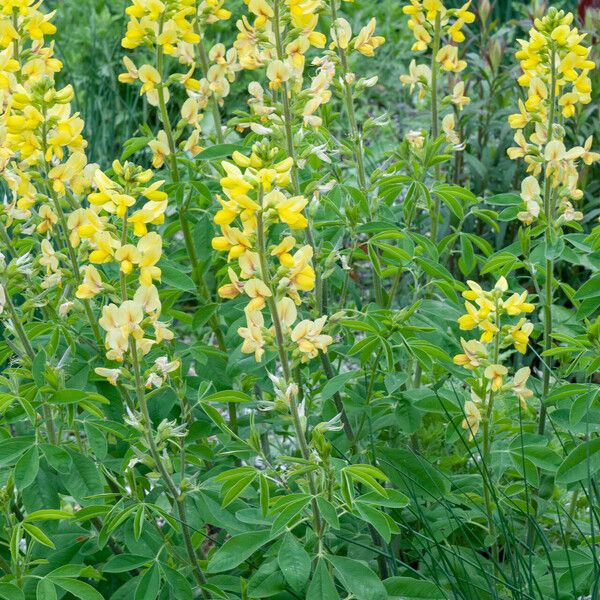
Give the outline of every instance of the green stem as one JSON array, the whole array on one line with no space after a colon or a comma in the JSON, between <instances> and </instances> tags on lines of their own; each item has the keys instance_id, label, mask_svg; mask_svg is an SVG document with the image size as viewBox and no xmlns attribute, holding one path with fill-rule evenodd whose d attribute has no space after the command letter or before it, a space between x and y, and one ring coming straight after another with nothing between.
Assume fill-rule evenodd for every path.
<instances>
[{"instance_id":1,"label":"green stem","mask_svg":"<svg viewBox=\"0 0 600 600\"><path fill-rule=\"evenodd\" d=\"M271 291L271 296L265 299L272 318L276 341L277 349L286 384L290 384L292 380L292 374L286 350L282 326L277 309L273 285L271 279L267 256L262 210L256 213L257 225L257 241L262 280ZM289 398L290 412L296 437L302 457L305 461L311 461L310 452L295 395L290 393ZM314 473L310 472L307 477L311 498L314 530L321 546L322 542L323 526L319 508L317 502L318 495ZM259 188L259 204L262 204L262 190Z\"/></svg>"},{"instance_id":2,"label":"green stem","mask_svg":"<svg viewBox=\"0 0 600 600\"><path fill-rule=\"evenodd\" d=\"M289 102L289 92L287 82L284 82L282 88L283 117L286 146L286 150L289 157L293 159L292 172L292 180L293 190L295 195L301 195L296 159L293 136L292 123L292 115ZM277 59L284 61L285 57L283 43L283 38L280 25L280 6L281 0L276 0L274 4L274 12L273 23L276 46ZM324 297L323 288L323 280L319 269L315 269L315 307L318 315L322 315L323 311L323 301ZM317 249L310 222L309 222L305 230L306 243L312 248L315 262L317 262Z\"/></svg>"},{"instance_id":3,"label":"green stem","mask_svg":"<svg viewBox=\"0 0 600 600\"><path fill-rule=\"evenodd\" d=\"M552 303L554 291L553 284L554 263L553 259L546 259L544 294L544 352L550 351L552 344ZM554 228L554 206L551 179L546 172L544 190L544 210L546 222L545 236L546 250L550 245ZM549 391L552 366L552 360L550 356L545 356L544 363L542 398L539 417L538 432L541 436L545 432L546 412L546 399ZM547 132L547 144L552 140L555 109L556 76L555 59L556 50L553 46L551 54L551 74L549 114Z\"/></svg>"},{"instance_id":4,"label":"green stem","mask_svg":"<svg viewBox=\"0 0 600 600\"><path fill-rule=\"evenodd\" d=\"M350 73L348 63L346 51L338 46L337 50L342 70L342 78L344 90L344 101L350 129L350 133L354 146L354 154L357 167L357 176L359 187L367 201L367 206L369 222L373 219L373 212L377 213L376 206L374 211L368 199L368 188L365 164L364 151L362 136L358 128L354 107L352 89L347 77ZM383 292L381 278L373 267L373 280L376 302L380 307L384 308ZM330 6L333 20L336 21L337 15L336 0L330 0Z\"/></svg>"},{"instance_id":5,"label":"green stem","mask_svg":"<svg viewBox=\"0 0 600 600\"><path fill-rule=\"evenodd\" d=\"M217 144L224 144L224 138L222 128L222 122L218 100L215 94L213 93L210 100L211 110L215 128ZM205 77L208 77L209 65L209 61L203 41L203 36L197 18L195 19L194 26L195 33L201 38L197 45L198 57Z\"/></svg>"},{"instance_id":6,"label":"green stem","mask_svg":"<svg viewBox=\"0 0 600 600\"><path fill-rule=\"evenodd\" d=\"M206 287L195 248L192 234L186 212L185 204L183 204L178 209L178 216L186 250L192 267L192 277L197 287L197 291L201 301L210 302L210 293ZM175 141L166 105L163 85L157 87L160 114L170 151L169 160L171 176L175 183L179 183L180 177L177 162ZM213 315L209 320L209 325L215 336L219 348L223 353L227 351L224 335L219 325L218 318ZM231 429L237 433L237 407L231 402L228 406ZM157 48L157 69L162 78L164 57L162 46Z\"/></svg>"},{"instance_id":7,"label":"green stem","mask_svg":"<svg viewBox=\"0 0 600 600\"><path fill-rule=\"evenodd\" d=\"M9 312L14 329L21 343L26 354L32 362L36 356L35 352L28 337L10 296L9 291L5 288L5 305ZM46 424L48 439L52 445L56 445L57 440L52 411L50 405L43 401L43 411Z\"/></svg>"},{"instance_id":8,"label":"green stem","mask_svg":"<svg viewBox=\"0 0 600 600\"><path fill-rule=\"evenodd\" d=\"M185 500L177 488L160 454L152 433L152 421L148 410L137 353L134 341L134 347L131 352L131 357L135 378L137 400L145 423L145 435L149 450L153 460L172 499L176 506L187 553L192 566L192 571L205 599L209 600L211 596L204 588L207 582L206 578L198 563L198 558L192 542L189 525L185 508Z\"/></svg>"},{"instance_id":9,"label":"green stem","mask_svg":"<svg viewBox=\"0 0 600 600\"><path fill-rule=\"evenodd\" d=\"M432 141L438 140L439 132L438 95L438 87L437 83L438 75L438 65L437 56L440 47L441 29L441 13L438 11L436 15L434 26L434 36L432 50L431 75L431 123ZM431 240L437 244L438 230L438 225L441 209L441 199L436 195L433 210L431 217L432 222L431 227ZM436 165L435 170L436 176L436 180L440 181L440 166Z\"/></svg>"},{"instance_id":10,"label":"green stem","mask_svg":"<svg viewBox=\"0 0 600 600\"><path fill-rule=\"evenodd\" d=\"M488 524L489 533L492 539L492 555L497 566L498 558L498 547L496 537L496 529L494 521L493 506L491 492L493 483L492 478L491 451L491 427L493 416L493 409L495 396L494 391L490 390L489 399L483 420L482 427L483 446L482 451L483 473L483 482L484 499ZM500 337L499 332L495 337L493 357L493 364L497 364L499 359ZM498 301L496 301L496 308L495 313L498 320L499 308ZM499 322L496 322L497 327L500 328Z\"/></svg>"},{"instance_id":11,"label":"green stem","mask_svg":"<svg viewBox=\"0 0 600 600\"><path fill-rule=\"evenodd\" d=\"M11 258L17 258L17 253L12 242L11 238L6 229L5 225L0 220L0 237L5 245L7 251Z\"/></svg>"}]
</instances>

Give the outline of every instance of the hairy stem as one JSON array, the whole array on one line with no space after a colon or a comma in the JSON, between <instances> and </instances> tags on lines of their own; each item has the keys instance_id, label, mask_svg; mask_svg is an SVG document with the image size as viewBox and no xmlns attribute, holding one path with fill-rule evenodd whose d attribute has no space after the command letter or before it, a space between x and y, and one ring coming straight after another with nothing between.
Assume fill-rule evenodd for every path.
<instances>
[{"instance_id":1,"label":"hairy stem","mask_svg":"<svg viewBox=\"0 0 600 600\"><path fill-rule=\"evenodd\" d=\"M261 210L256 215L257 223L257 240L261 271L261 276L263 281L271 291L272 295L265 299L273 322L278 353L286 384L290 384L292 380L292 373L284 341L283 328L277 309L273 285L271 279L267 256L264 226ZM305 461L310 461L310 452L295 395L290 393L289 402L290 412L296 437L302 457ZM313 516L313 524L315 533L321 545L323 529L322 521L317 501L318 495L314 473L310 472L307 477L311 498L311 505ZM262 190L258 190L260 198L262 205Z\"/></svg>"},{"instance_id":2,"label":"hairy stem","mask_svg":"<svg viewBox=\"0 0 600 600\"><path fill-rule=\"evenodd\" d=\"M185 499L178 490L163 460L152 433L152 423L148 409L142 380L140 366L135 345L131 352L131 357L135 378L137 400L144 420L146 441L153 460L161 476L162 480L176 507L186 550L190 561L195 579L202 590L202 595L206 600L210 600L210 594L202 588L207 582L206 578L198 563L198 557L193 545L185 507Z\"/></svg>"}]
</instances>

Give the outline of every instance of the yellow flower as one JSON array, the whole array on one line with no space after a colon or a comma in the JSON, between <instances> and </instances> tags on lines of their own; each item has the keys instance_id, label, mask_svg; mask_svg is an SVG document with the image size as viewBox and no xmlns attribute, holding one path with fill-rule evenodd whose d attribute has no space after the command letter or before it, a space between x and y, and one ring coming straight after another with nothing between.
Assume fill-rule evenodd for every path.
<instances>
[{"instance_id":1,"label":"yellow flower","mask_svg":"<svg viewBox=\"0 0 600 600\"><path fill-rule=\"evenodd\" d=\"M324 316L314 321L304 320L295 326L291 334L291 338L297 345L299 350L303 355L301 359L304 363L307 359L317 357L319 349L326 354L329 345L333 342L333 338L328 335L322 334L322 330L328 317Z\"/></svg>"},{"instance_id":2,"label":"yellow flower","mask_svg":"<svg viewBox=\"0 0 600 600\"><path fill-rule=\"evenodd\" d=\"M295 304L292 299L285 297L277 302L277 312L280 322L286 327L291 327L296 320L297 316L297 309Z\"/></svg>"},{"instance_id":3,"label":"yellow flower","mask_svg":"<svg viewBox=\"0 0 600 600\"><path fill-rule=\"evenodd\" d=\"M498 331L498 327L489 321L490 320L485 319L479 323L479 327L484 331L479 339L483 342L488 343L492 342L494 336Z\"/></svg>"},{"instance_id":4,"label":"yellow flower","mask_svg":"<svg viewBox=\"0 0 600 600\"><path fill-rule=\"evenodd\" d=\"M271 250L271 256L275 256L279 259L281 264L288 267L294 267L294 260L290 252L295 246L296 242L295 238L291 236L287 236L277 245Z\"/></svg>"},{"instance_id":5,"label":"yellow flower","mask_svg":"<svg viewBox=\"0 0 600 600\"><path fill-rule=\"evenodd\" d=\"M228 251L229 253L228 260L239 257L252 248L251 242L243 232L237 228L226 226L222 226L222 230L223 236L213 237L212 244L213 249L220 251Z\"/></svg>"},{"instance_id":6,"label":"yellow flower","mask_svg":"<svg viewBox=\"0 0 600 600\"><path fill-rule=\"evenodd\" d=\"M101 377L106 378L109 383L116 386L117 380L121 373L121 369L113 369L98 367L94 369L95 373Z\"/></svg>"},{"instance_id":7,"label":"yellow flower","mask_svg":"<svg viewBox=\"0 0 600 600\"><path fill-rule=\"evenodd\" d=\"M265 305L265 298L272 296L272 292L264 282L256 277L245 282L243 290L251 299L246 308L246 311L252 313L263 309Z\"/></svg>"},{"instance_id":8,"label":"yellow flower","mask_svg":"<svg viewBox=\"0 0 600 600\"><path fill-rule=\"evenodd\" d=\"M522 354L526 353L529 337L533 329L533 324L522 317L517 324L509 329L509 336L513 343L516 350Z\"/></svg>"},{"instance_id":9,"label":"yellow flower","mask_svg":"<svg viewBox=\"0 0 600 600\"><path fill-rule=\"evenodd\" d=\"M244 340L240 351L246 353L254 353L256 362L260 362L264 353L264 349L265 341L263 336L264 320L262 313L259 310L254 312L246 312L247 326L238 328L238 333Z\"/></svg>"},{"instance_id":10,"label":"yellow flower","mask_svg":"<svg viewBox=\"0 0 600 600\"><path fill-rule=\"evenodd\" d=\"M478 309L474 305L469 302L465 302L465 308L467 312L464 316L459 317L458 322L460 329L466 331L474 329L481 321L482 317Z\"/></svg>"},{"instance_id":11,"label":"yellow flower","mask_svg":"<svg viewBox=\"0 0 600 600\"><path fill-rule=\"evenodd\" d=\"M512 391L517 397L523 409L527 409L527 399L533 396L533 391L527 388L526 384L531 372L529 367L523 367L515 373L512 384L513 386Z\"/></svg>"},{"instance_id":12,"label":"yellow flower","mask_svg":"<svg viewBox=\"0 0 600 600\"><path fill-rule=\"evenodd\" d=\"M461 338L461 344L465 354L458 354L453 359L454 364L462 366L468 369L475 369L483 364L481 363L487 358L488 354L486 347L479 340L471 340L467 341Z\"/></svg>"},{"instance_id":13,"label":"yellow flower","mask_svg":"<svg viewBox=\"0 0 600 600\"><path fill-rule=\"evenodd\" d=\"M503 302L502 307L509 316L516 316L522 313L529 313L533 311L535 307L533 304L526 302L528 293L525 291L520 294L515 293L510 296L507 300Z\"/></svg>"},{"instance_id":14,"label":"yellow flower","mask_svg":"<svg viewBox=\"0 0 600 600\"><path fill-rule=\"evenodd\" d=\"M276 209L279 219L293 229L304 229L307 225L307 221L302 212L309 200L302 196L286 197L280 190L274 190L265 195L264 201L266 206L271 206Z\"/></svg>"},{"instance_id":15,"label":"yellow flower","mask_svg":"<svg viewBox=\"0 0 600 600\"><path fill-rule=\"evenodd\" d=\"M385 42L385 38L381 36L374 36L376 24L376 19L372 17L367 25L361 29L354 42L354 49L356 50L365 56L370 57L374 56L374 51Z\"/></svg>"},{"instance_id":16,"label":"yellow flower","mask_svg":"<svg viewBox=\"0 0 600 600\"><path fill-rule=\"evenodd\" d=\"M87 265L82 268L84 274L82 282L78 287L75 294L78 299L89 299L94 297L104 289L104 288L100 274L96 268L92 265Z\"/></svg>"},{"instance_id":17,"label":"yellow flower","mask_svg":"<svg viewBox=\"0 0 600 600\"><path fill-rule=\"evenodd\" d=\"M288 81L291 75L291 71L287 64L280 60L272 60L267 67L267 76L270 82L269 87L270 89L277 90L281 88L284 83Z\"/></svg>"},{"instance_id":18,"label":"yellow flower","mask_svg":"<svg viewBox=\"0 0 600 600\"><path fill-rule=\"evenodd\" d=\"M228 299L233 299L243 292L244 288L244 283L240 281L237 275L234 270L228 267L228 272L230 283L222 286L218 288L217 292L220 297Z\"/></svg>"},{"instance_id":19,"label":"yellow flower","mask_svg":"<svg viewBox=\"0 0 600 600\"><path fill-rule=\"evenodd\" d=\"M463 429L470 431L468 441L472 441L477 433L479 429L481 421L481 414L477 405L471 400L465 401L464 410L465 417L463 420L461 425Z\"/></svg>"},{"instance_id":20,"label":"yellow flower","mask_svg":"<svg viewBox=\"0 0 600 600\"><path fill-rule=\"evenodd\" d=\"M160 280L161 274L161 270L156 265L162 254L162 239L160 235L155 232L151 232L139 239L137 246L137 250L139 254L139 263L140 273L139 280L142 286L148 286L152 285L153 280Z\"/></svg>"},{"instance_id":21,"label":"yellow flower","mask_svg":"<svg viewBox=\"0 0 600 600\"><path fill-rule=\"evenodd\" d=\"M491 384L491 391L498 391L502 387L503 383L503 378L508 372L507 368L502 365L497 364L492 364L485 368L484 374L485 377L490 380Z\"/></svg>"},{"instance_id":22,"label":"yellow flower","mask_svg":"<svg viewBox=\"0 0 600 600\"><path fill-rule=\"evenodd\" d=\"M43 234L49 231L51 231L53 226L59 221L57 216L48 205L42 205L38 213L39 217L43 220L38 225L36 229L38 233Z\"/></svg>"}]
</instances>

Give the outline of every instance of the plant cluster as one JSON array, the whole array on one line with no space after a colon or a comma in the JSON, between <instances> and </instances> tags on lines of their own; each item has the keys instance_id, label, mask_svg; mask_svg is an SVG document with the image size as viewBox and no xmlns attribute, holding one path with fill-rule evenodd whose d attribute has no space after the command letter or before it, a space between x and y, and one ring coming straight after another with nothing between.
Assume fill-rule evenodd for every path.
<instances>
[{"instance_id":1,"label":"plant cluster","mask_svg":"<svg viewBox=\"0 0 600 600\"><path fill-rule=\"evenodd\" d=\"M410 56L403 56L403 109L415 115L408 130L367 101L392 85L371 72L395 51L380 33L381 20L346 0L128 0L122 24L123 70L114 78L143 109L119 155L89 159L95 130L86 127L77 94L54 41L56 16L41 0L3 0L0 12L0 361L0 598L11 600L322 599L384 600L388 598L562 600L596 598L600 592L598 551L600 444L600 232L594 178L600 154L593 149L594 47L571 13L539 6L512 57L487 2L448 7L442 0L410 0L402 9ZM386 153L378 152L378 139L397 136ZM481 176L493 164L508 175Z\"/></svg>"}]
</instances>

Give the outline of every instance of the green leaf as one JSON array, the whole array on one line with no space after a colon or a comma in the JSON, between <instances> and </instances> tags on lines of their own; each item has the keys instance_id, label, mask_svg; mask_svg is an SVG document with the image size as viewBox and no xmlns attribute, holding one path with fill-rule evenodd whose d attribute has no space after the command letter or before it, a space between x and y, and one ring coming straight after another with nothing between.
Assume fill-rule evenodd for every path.
<instances>
[{"instance_id":1,"label":"green leaf","mask_svg":"<svg viewBox=\"0 0 600 600\"><path fill-rule=\"evenodd\" d=\"M294 519L300 514L310 501L310 496L304 495L301 497L292 501L285 503L284 507L277 515L273 523L271 531L271 535L274 536L278 534Z\"/></svg>"},{"instance_id":2,"label":"green leaf","mask_svg":"<svg viewBox=\"0 0 600 600\"><path fill-rule=\"evenodd\" d=\"M306 596L307 599L332 600L339 600L339 596L336 590L335 585L332 579L324 559L319 559L315 572L310 582Z\"/></svg>"},{"instance_id":3,"label":"green leaf","mask_svg":"<svg viewBox=\"0 0 600 600\"><path fill-rule=\"evenodd\" d=\"M104 597L90 585L84 582L65 577L52 577L52 581L57 585L74 596L82 600L104 600Z\"/></svg>"},{"instance_id":4,"label":"green leaf","mask_svg":"<svg viewBox=\"0 0 600 600\"><path fill-rule=\"evenodd\" d=\"M391 577L383 582L389 596L389 600L446 600L448 596L435 583L408 577Z\"/></svg>"},{"instance_id":5,"label":"green leaf","mask_svg":"<svg viewBox=\"0 0 600 600\"><path fill-rule=\"evenodd\" d=\"M49 579L43 578L40 579L36 588L36 600L57 600L57 595L55 585Z\"/></svg>"},{"instance_id":6,"label":"green leaf","mask_svg":"<svg viewBox=\"0 0 600 600\"><path fill-rule=\"evenodd\" d=\"M244 146L237 144L229 144L219 144L211 146L196 155L195 160L212 160L231 156L236 151L243 151Z\"/></svg>"},{"instance_id":7,"label":"green leaf","mask_svg":"<svg viewBox=\"0 0 600 600\"><path fill-rule=\"evenodd\" d=\"M180 573L178 571L163 564L161 566L165 575L167 583L172 592L172 597L176 600L193 600L194 594L190 582Z\"/></svg>"},{"instance_id":8,"label":"green leaf","mask_svg":"<svg viewBox=\"0 0 600 600\"><path fill-rule=\"evenodd\" d=\"M27 487L34 481L37 476L39 468L39 456L37 446L32 446L29 450L24 453L17 462L15 466L14 476L15 484L18 490L21 491Z\"/></svg>"},{"instance_id":9,"label":"green leaf","mask_svg":"<svg viewBox=\"0 0 600 600\"><path fill-rule=\"evenodd\" d=\"M24 600L24 596L23 591L16 586L12 584L8 583L0 583L0 597L4 600Z\"/></svg>"},{"instance_id":10,"label":"green leaf","mask_svg":"<svg viewBox=\"0 0 600 600\"><path fill-rule=\"evenodd\" d=\"M103 404L110 404L109 400L100 394L89 392L82 390L65 388L56 392L49 398L49 402L55 404L68 404L77 403L83 401L91 401Z\"/></svg>"},{"instance_id":11,"label":"green leaf","mask_svg":"<svg viewBox=\"0 0 600 600\"><path fill-rule=\"evenodd\" d=\"M385 587L379 578L370 568L360 561L345 557L339 556L328 556L327 558L334 568L338 578L346 590L361 600L387 600L388 596Z\"/></svg>"},{"instance_id":12,"label":"green leaf","mask_svg":"<svg viewBox=\"0 0 600 600\"><path fill-rule=\"evenodd\" d=\"M28 449L30 448L35 441L34 438L27 436L28 437L9 438L0 442L0 466L7 466L15 463L20 456Z\"/></svg>"},{"instance_id":13,"label":"green leaf","mask_svg":"<svg viewBox=\"0 0 600 600\"><path fill-rule=\"evenodd\" d=\"M86 498L102 493L104 489L104 480L93 460L77 452L71 451L72 465L69 473L62 477L63 483L71 495L79 502L85 502Z\"/></svg>"},{"instance_id":14,"label":"green leaf","mask_svg":"<svg viewBox=\"0 0 600 600\"><path fill-rule=\"evenodd\" d=\"M329 399L342 389L348 381L349 381L359 373L355 370L348 372L339 374L335 376L326 383L323 388L321 394L321 398L323 401Z\"/></svg>"},{"instance_id":15,"label":"green leaf","mask_svg":"<svg viewBox=\"0 0 600 600\"><path fill-rule=\"evenodd\" d=\"M167 287L175 288L175 289L186 292L194 292L196 289L196 285L191 277L176 267L162 261L158 264L161 270L161 282Z\"/></svg>"},{"instance_id":16,"label":"green leaf","mask_svg":"<svg viewBox=\"0 0 600 600\"><path fill-rule=\"evenodd\" d=\"M33 512L25 516L24 521L25 522L40 520L55 520L70 519L74 517L73 514L66 511L54 509L42 509Z\"/></svg>"},{"instance_id":17,"label":"green leaf","mask_svg":"<svg viewBox=\"0 0 600 600\"><path fill-rule=\"evenodd\" d=\"M70 454L64 449L58 446L55 446L50 444L42 443L40 447L49 465L58 471L59 473L64 474L69 472L71 467L72 461Z\"/></svg>"},{"instance_id":18,"label":"green leaf","mask_svg":"<svg viewBox=\"0 0 600 600\"><path fill-rule=\"evenodd\" d=\"M297 592L301 592L304 588L310 576L311 566L311 559L309 555L293 534L288 532L285 536L279 550L278 557L278 562L280 569L289 585Z\"/></svg>"},{"instance_id":19,"label":"green leaf","mask_svg":"<svg viewBox=\"0 0 600 600\"><path fill-rule=\"evenodd\" d=\"M38 388L43 386L45 382L44 374L45 370L47 357L45 352L42 348L35 357L32 363L32 376L35 383Z\"/></svg>"},{"instance_id":20,"label":"green leaf","mask_svg":"<svg viewBox=\"0 0 600 600\"><path fill-rule=\"evenodd\" d=\"M506 206L520 205L524 202L519 195L515 193L502 193L490 197L485 199L485 202L489 204L505 205Z\"/></svg>"},{"instance_id":21,"label":"green leaf","mask_svg":"<svg viewBox=\"0 0 600 600\"><path fill-rule=\"evenodd\" d=\"M39 528L35 526L30 523L23 522L23 528L28 532L30 536L43 545L55 549L55 545L45 533Z\"/></svg>"},{"instance_id":22,"label":"green leaf","mask_svg":"<svg viewBox=\"0 0 600 600\"><path fill-rule=\"evenodd\" d=\"M571 451L560 465L556 473L556 483L564 485L577 482L588 478L588 475L593 476L600 468L600 438L596 438L588 441L583 442Z\"/></svg>"},{"instance_id":23,"label":"green leaf","mask_svg":"<svg viewBox=\"0 0 600 600\"><path fill-rule=\"evenodd\" d=\"M158 565L154 563L151 568L147 570L141 578L135 592L134 600L155 600L158 596L160 589L160 574Z\"/></svg>"},{"instance_id":24,"label":"green leaf","mask_svg":"<svg viewBox=\"0 0 600 600\"><path fill-rule=\"evenodd\" d=\"M268 530L259 531L243 533L233 536L228 540L213 554L208 563L207 572L212 573L217 573L230 570L236 567L247 559L256 551L267 543L272 536Z\"/></svg>"},{"instance_id":25,"label":"green leaf","mask_svg":"<svg viewBox=\"0 0 600 600\"><path fill-rule=\"evenodd\" d=\"M240 403L251 402L252 398L247 394L243 392L234 390L224 390L202 398L202 402Z\"/></svg>"},{"instance_id":26,"label":"green leaf","mask_svg":"<svg viewBox=\"0 0 600 600\"><path fill-rule=\"evenodd\" d=\"M104 573L116 573L127 572L145 565L152 561L154 559L144 556L129 554L113 555L107 562L102 570Z\"/></svg>"}]
</instances>

